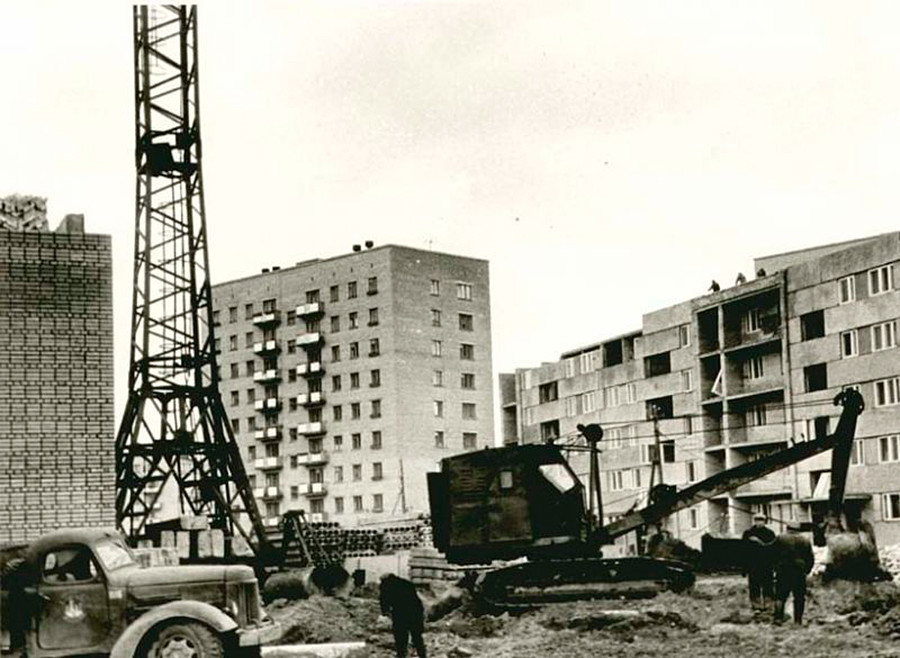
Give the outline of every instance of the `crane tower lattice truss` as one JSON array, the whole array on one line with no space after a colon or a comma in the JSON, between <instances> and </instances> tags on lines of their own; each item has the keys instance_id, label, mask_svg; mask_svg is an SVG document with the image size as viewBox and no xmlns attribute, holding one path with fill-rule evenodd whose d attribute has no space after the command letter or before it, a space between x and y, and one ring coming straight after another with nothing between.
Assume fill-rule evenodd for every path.
<instances>
[{"instance_id":1,"label":"crane tower lattice truss","mask_svg":"<svg viewBox=\"0 0 900 658\"><path fill-rule=\"evenodd\" d=\"M224 529L226 537L243 536L255 551L264 539L264 529L220 395L212 313L202 184L197 61L197 12L195 6L134 6L135 136L137 173L132 338L128 401L116 440L117 525L132 539L142 534L162 491L177 488L181 514L207 515L212 527Z\"/></svg>"}]
</instances>

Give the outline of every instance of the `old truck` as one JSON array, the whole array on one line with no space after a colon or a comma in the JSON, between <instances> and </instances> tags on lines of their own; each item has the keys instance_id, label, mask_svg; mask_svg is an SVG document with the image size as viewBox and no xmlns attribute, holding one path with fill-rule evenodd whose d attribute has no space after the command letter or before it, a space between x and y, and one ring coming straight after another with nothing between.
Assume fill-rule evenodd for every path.
<instances>
[{"instance_id":1,"label":"old truck","mask_svg":"<svg viewBox=\"0 0 900 658\"><path fill-rule=\"evenodd\" d=\"M110 529L79 529L55 531L18 550L3 552L2 603L1 613L4 637L10 639L3 651L35 658L49 658L84 655L107 655L117 658L218 658L222 656L258 655L260 645L280 636L279 626L266 617L260 603L258 582L251 567L240 565L141 567L117 531Z\"/></svg>"}]
</instances>

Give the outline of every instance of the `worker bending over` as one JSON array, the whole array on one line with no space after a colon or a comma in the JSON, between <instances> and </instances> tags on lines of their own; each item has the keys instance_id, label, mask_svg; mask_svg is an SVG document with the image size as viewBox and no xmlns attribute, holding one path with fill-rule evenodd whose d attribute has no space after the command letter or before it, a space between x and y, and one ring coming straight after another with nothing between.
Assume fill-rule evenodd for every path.
<instances>
[{"instance_id":1,"label":"worker bending over","mask_svg":"<svg viewBox=\"0 0 900 658\"><path fill-rule=\"evenodd\" d=\"M419 658L426 658L426 651L423 639L424 621L424 609L421 601L412 582L391 574L382 574L380 585L380 604L382 614L391 616L397 658L406 658L410 638Z\"/></svg>"}]
</instances>

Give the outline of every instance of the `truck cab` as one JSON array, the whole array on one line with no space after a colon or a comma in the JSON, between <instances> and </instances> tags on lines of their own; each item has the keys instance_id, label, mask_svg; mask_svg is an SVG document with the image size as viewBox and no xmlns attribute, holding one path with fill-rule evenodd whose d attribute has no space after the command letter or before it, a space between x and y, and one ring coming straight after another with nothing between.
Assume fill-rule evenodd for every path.
<instances>
[{"instance_id":1,"label":"truck cab","mask_svg":"<svg viewBox=\"0 0 900 658\"><path fill-rule=\"evenodd\" d=\"M279 628L264 616L259 600L259 587L252 569L244 565L177 566L142 568L116 530L83 529L59 531L46 535L28 546L23 556L7 563L3 583L3 630L9 632L10 650L23 650L32 658L86 655L137 656L195 656L199 658L236 654L279 636Z\"/></svg>"}]
</instances>

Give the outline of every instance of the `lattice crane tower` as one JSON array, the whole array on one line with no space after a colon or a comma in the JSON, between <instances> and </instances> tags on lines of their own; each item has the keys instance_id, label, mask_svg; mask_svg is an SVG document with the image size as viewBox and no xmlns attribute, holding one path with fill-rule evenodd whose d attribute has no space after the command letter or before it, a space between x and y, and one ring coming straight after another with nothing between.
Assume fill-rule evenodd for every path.
<instances>
[{"instance_id":1,"label":"lattice crane tower","mask_svg":"<svg viewBox=\"0 0 900 658\"><path fill-rule=\"evenodd\" d=\"M241 535L257 553L265 542L264 528L220 394L212 312L202 180L198 82L196 6L134 6L136 212L131 360L128 378L129 396L116 441L116 516L119 527L132 539L142 535L161 492L177 488L179 513L209 517L211 527L225 530L226 539Z\"/></svg>"}]
</instances>

